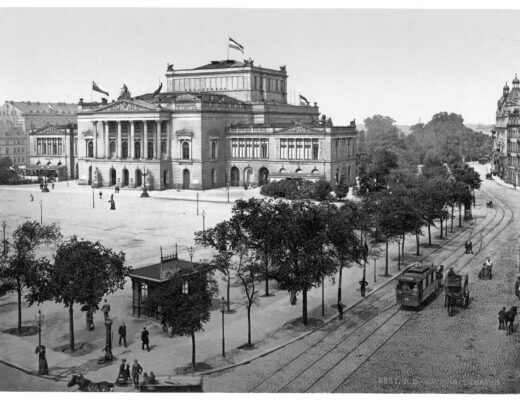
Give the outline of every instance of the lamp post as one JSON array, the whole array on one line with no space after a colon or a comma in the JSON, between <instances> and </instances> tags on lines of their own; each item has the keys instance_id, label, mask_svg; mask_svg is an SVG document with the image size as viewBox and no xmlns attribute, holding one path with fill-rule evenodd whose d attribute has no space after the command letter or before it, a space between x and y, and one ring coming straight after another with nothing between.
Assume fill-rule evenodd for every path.
<instances>
[{"instance_id":1,"label":"lamp post","mask_svg":"<svg viewBox=\"0 0 520 400\"><path fill-rule=\"evenodd\" d=\"M44 320L45 316L42 314L40 308L35 316L36 323L38 324L38 346L41 346L41 326L44 322Z\"/></svg>"},{"instance_id":2,"label":"lamp post","mask_svg":"<svg viewBox=\"0 0 520 400\"><path fill-rule=\"evenodd\" d=\"M7 224L4 219L3 223L2 221L3 235L3 255L5 256L7 253L7 247L6 234L6 230Z\"/></svg>"},{"instance_id":3,"label":"lamp post","mask_svg":"<svg viewBox=\"0 0 520 400\"><path fill-rule=\"evenodd\" d=\"M196 210L198 216L199 214L199 194L197 191L196 196Z\"/></svg>"},{"instance_id":4,"label":"lamp post","mask_svg":"<svg viewBox=\"0 0 520 400\"><path fill-rule=\"evenodd\" d=\"M398 241L398 271L400 271L401 259L401 249L400 245L401 243L399 239Z\"/></svg>"},{"instance_id":5,"label":"lamp post","mask_svg":"<svg viewBox=\"0 0 520 400\"><path fill-rule=\"evenodd\" d=\"M205 234L205 219L206 213L204 209L202 213L203 225L203 231Z\"/></svg>"},{"instance_id":6,"label":"lamp post","mask_svg":"<svg viewBox=\"0 0 520 400\"><path fill-rule=\"evenodd\" d=\"M374 282L376 282L376 264L377 258L373 258L374 266Z\"/></svg>"},{"instance_id":7,"label":"lamp post","mask_svg":"<svg viewBox=\"0 0 520 400\"><path fill-rule=\"evenodd\" d=\"M227 188L227 202L229 203L230 200L229 195L229 191L230 187L229 182L226 182Z\"/></svg>"},{"instance_id":8,"label":"lamp post","mask_svg":"<svg viewBox=\"0 0 520 400\"><path fill-rule=\"evenodd\" d=\"M143 190L140 197L143 198L148 198L149 196L146 189L146 178L149 174L149 172L146 172L146 167L143 167L143 174L142 172L143 180Z\"/></svg>"},{"instance_id":9,"label":"lamp post","mask_svg":"<svg viewBox=\"0 0 520 400\"><path fill-rule=\"evenodd\" d=\"M224 321L224 317L226 302L224 298L225 297L222 297L220 303L220 308L222 316L222 357L225 357L225 340Z\"/></svg>"},{"instance_id":10,"label":"lamp post","mask_svg":"<svg viewBox=\"0 0 520 400\"><path fill-rule=\"evenodd\" d=\"M190 257L190 262L193 262L194 249L193 246L191 246L188 248L188 252Z\"/></svg>"}]
</instances>

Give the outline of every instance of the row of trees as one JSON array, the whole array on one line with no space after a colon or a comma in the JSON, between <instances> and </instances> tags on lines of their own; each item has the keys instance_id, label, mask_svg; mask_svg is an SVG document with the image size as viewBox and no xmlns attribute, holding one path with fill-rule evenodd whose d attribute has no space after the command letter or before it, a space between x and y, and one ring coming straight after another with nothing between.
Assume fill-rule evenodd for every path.
<instances>
[{"instance_id":1,"label":"row of trees","mask_svg":"<svg viewBox=\"0 0 520 400\"><path fill-rule=\"evenodd\" d=\"M74 305L78 304L96 310L104 295L122 289L130 268L125 265L125 253L117 253L96 242L79 239L75 236L63 242L59 227L55 224L43 225L35 221L27 221L17 228L12 235L13 242L0 259L0 296L16 291L18 302L18 333L22 334L22 295L29 305L50 301L63 304L69 311L70 349L74 352ZM36 257L37 248L45 245L57 248L51 260L46 257Z\"/></svg>"}]
</instances>

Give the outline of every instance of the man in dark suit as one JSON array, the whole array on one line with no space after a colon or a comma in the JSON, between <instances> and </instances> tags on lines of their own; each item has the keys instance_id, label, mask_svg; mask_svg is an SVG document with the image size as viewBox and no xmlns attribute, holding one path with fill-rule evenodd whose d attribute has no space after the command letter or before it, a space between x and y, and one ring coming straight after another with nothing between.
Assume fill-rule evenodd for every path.
<instances>
[{"instance_id":1,"label":"man in dark suit","mask_svg":"<svg viewBox=\"0 0 520 400\"><path fill-rule=\"evenodd\" d=\"M127 347L126 334L126 326L124 321L120 327L118 332L120 337L119 338L119 346L121 346L121 342L123 341L124 342L124 346Z\"/></svg>"},{"instance_id":2,"label":"man in dark suit","mask_svg":"<svg viewBox=\"0 0 520 400\"><path fill-rule=\"evenodd\" d=\"M150 351L149 346L149 332L145 326L141 334L142 346L143 351L145 347L146 345L147 350Z\"/></svg>"}]
</instances>

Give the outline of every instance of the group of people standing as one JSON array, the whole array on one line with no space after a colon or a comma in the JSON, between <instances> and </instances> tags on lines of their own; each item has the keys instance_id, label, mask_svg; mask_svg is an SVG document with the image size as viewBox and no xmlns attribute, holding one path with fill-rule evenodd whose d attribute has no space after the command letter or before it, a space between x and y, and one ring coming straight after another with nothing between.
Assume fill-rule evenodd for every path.
<instances>
[{"instance_id":1,"label":"group of people standing","mask_svg":"<svg viewBox=\"0 0 520 400\"><path fill-rule=\"evenodd\" d=\"M466 241L465 244L465 254L473 254L472 246L472 242L470 241Z\"/></svg>"}]
</instances>

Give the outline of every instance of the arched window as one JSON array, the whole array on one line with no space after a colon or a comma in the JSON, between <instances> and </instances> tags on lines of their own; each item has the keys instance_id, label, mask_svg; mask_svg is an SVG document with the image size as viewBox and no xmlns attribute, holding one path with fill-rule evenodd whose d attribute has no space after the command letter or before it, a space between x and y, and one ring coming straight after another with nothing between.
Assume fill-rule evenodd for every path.
<instances>
[{"instance_id":1,"label":"arched window","mask_svg":"<svg viewBox=\"0 0 520 400\"><path fill-rule=\"evenodd\" d=\"M166 157L167 153L167 145L166 141L162 140L164 141L161 141L161 155L162 157Z\"/></svg>"},{"instance_id":2,"label":"arched window","mask_svg":"<svg viewBox=\"0 0 520 400\"><path fill-rule=\"evenodd\" d=\"M115 158L116 154L116 142L114 141L110 141L109 150L110 154L110 158Z\"/></svg>"},{"instance_id":3,"label":"arched window","mask_svg":"<svg viewBox=\"0 0 520 400\"><path fill-rule=\"evenodd\" d=\"M139 159L140 157L141 159L141 143L140 141L136 141L135 144L135 158Z\"/></svg>"},{"instance_id":4,"label":"arched window","mask_svg":"<svg viewBox=\"0 0 520 400\"><path fill-rule=\"evenodd\" d=\"M94 148L93 141L88 141L87 146L87 157L91 158L94 157Z\"/></svg>"},{"instance_id":5,"label":"arched window","mask_svg":"<svg viewBox=\"0 0 520 400\"><path fill-rule=\"evenodd\" d=\"M128 159L128 140L127 142L126 140L122 142L122 158L126 159L127 157Z\"/></svg>"},{"instance_id":6,"label":"arched window","mask_svg":"<svg viewBox=\"0 0 520 400\"><path fill-rule=\"evenodd\" d=\"M149 141L147 145L148 147L148 159L152 159L154 155L154 145L153 141Z\"/></svg>"},{"instance_id":7,"label":"arched window","mask_svg":"<svg viewBox=\"0 0 520 400\"><path fill-rule=\"evenodd\" d=\"M189 142L186 141L182 143L182 158L183 160L187 160L190 159L190 147Z\"/></svg>"}]
</instances>

